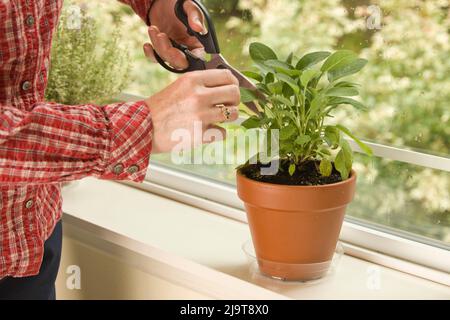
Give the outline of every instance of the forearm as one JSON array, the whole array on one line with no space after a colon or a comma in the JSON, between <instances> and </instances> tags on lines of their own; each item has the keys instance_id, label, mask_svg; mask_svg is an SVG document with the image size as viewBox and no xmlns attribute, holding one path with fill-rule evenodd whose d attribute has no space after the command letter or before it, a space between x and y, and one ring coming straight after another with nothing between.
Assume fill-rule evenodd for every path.
<instances>
[{"instance_id":1,"label":"forearm","mask_svg":"<svg viewBox=\"0 0 450 320\"><path fill-rule=\"evenodd\" d=\"M105 179L142 181L149 159L152 143L152 123L149 110L144 102L123 103L104 106L86 105L72 106L50 103L36 104L31 111L23 111L10 106L1 105L0 142L0 184L36 184L69 181L91 176Z\"/></svg>"}]
</instances>

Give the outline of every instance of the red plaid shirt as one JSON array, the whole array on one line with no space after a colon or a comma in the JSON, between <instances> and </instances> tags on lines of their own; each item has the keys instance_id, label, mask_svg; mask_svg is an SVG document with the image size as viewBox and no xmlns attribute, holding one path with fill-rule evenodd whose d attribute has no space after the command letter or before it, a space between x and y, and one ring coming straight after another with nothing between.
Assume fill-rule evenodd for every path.
<instances>
[{"instance_id":1,"label":"red plaid shirt","mask_svg":"<svg viewBox=\"0 0 450 320\"><path fill-rule=\"evenodd\" d=\"M73 106L44 102L44 91L46 87L52 36L58 22L63 0L0 0L0 218L0 279L6 276L20 277L34 275L39 272L43 256L43 244L50 235L61 216L61 202L60 183L92 176L104 179L142 181L148 165L152 142L152 124L148 108L143 101L132 103L120 103L103 106L89 104ZM141 18L146 19L151 0L121 0L131 6Z\"/></svg>"}]
</instances>

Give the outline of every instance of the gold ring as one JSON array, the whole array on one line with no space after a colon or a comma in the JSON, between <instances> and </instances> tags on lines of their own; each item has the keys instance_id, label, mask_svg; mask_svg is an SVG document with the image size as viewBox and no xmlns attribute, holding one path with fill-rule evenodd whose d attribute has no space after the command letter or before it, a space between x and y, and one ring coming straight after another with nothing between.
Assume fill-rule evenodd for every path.
<instances>
[{"instance_id":1,"label":"gold ring","mask_svg":"<svg viewBox=\"0 0 450 320\"><path fill-rule=\"evenodd\" d=\"M224 116L227 122L228 121L231 119L231 114L232 114L230 110L230 108L223 106L222 105L221 109Z\"/></svg>"}]
</instances>

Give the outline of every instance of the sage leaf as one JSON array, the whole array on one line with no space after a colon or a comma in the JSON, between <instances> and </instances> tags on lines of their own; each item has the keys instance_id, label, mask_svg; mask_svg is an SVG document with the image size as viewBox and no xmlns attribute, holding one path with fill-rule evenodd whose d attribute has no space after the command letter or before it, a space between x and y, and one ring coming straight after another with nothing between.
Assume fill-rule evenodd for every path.
<instances>
[{"instance_id":1,"label":"sage leaf","mask_svg":"<svg viewBox=\"0 0 450 320\"><path fill-rule=\"evenodd\" d=\"M328 102L329 105L340 105L342 104L351 105L357 109L360 110L366 111L367 109L367 107L365 105L358 101L351 98L339 97L331 97Z\"/></svg>"},{"instance_id":2,"label":"sage leaf","mask_svg":"<svg viewBox=\"0 0 450 320\"><path fill-rule=\"evenodd\" d=\"M253 42L255 43L250 44L250 55L253 61L257 62L261 61L274 60L278 59L277 56L273 50L267 46L263 44L258 42Z\"/></svg>"},{"instance_id":3,"label":"sage leaf","mask_svg":"<svg viewBox=\"0 0 450 320\"><path fill-rule=\"evenodd\" d=\"M262 74L265 75L269 73L275 73L275 70L272 68L268 66L262 62L254 62L254 66L258 69L259 69Z\"/></svg>"},{"instance_id":4,"label":"sage leaf","mask_svg":"<svg viewBox=\"0 0 450 320\"><path fill-rule=\"evenodd\" d=\"M288 71L292 69L292 67L288 64L284 62L277 60L269 60L265 61L265 63L266 65L275 69L284 70Z\"/></svg>"},{"instance_id":5,"label":"sage leaf","mask_svg":"<svg viewBox=\"0 0 450 320\"><path fill-rule=\"evenodd\" d=\"M286 63L288 63L290 65L292 64L294 57L294 52L291 52L288 57L287 56Z\"/></svg>"},{"instance_id":6,"label":"sage leaf","mask_svg":"<svg viewBox=\"0 0 450 320\"><path fill-rule=\"evenodd\" d=\"M331 83L341 78L352 75L358 72L366 65L368 61L364 59L358 59L351 61L347 64L345 64L341 66L337 66L328 72L328 79Z\"/></svg>"},{"instance_id":7,"label":"sage leaf","mask_svg":"<svg viewBox=\"0 0 450 320\"><path fill-rule=\"evenodd\" d=\"M351 51L347 50L341 50L334 53L330 56L328 58L322 66L321 69L322 72L326 72L333 69L333 68L337 66L343 62L350 62L348 61L357 59L357 57L355 53Z\"/></svg>"},{"instance_id":8,"label":"sage leaf","mask_svg":"<svg viewBox=\"0 0 450 320\"><path fill-rule=\"evenodd\" d=\"M255 116L251 116L243 122L242 121L241 126L247 129L259 128L260 126L260 120L259 118Z\"/></svg>"},{"instance_id":9,"label":"sage leaf","mask_svg":"<svg viewBox=\"0 0 450 320\"><path fill-rule=\"evenodd\" d=\"M246 88L240 87L241 101L242 103L246 103L251 102L257 100L257 97L255 93L251 90Z\"/></svg>"},{"instance_id":10,"label":"sage leaf","mask_svg":"<svg viewBox=\"0 0 450 320\"><path fill-rule=\"evenodd\" d=\"M259 73L252 71L243 71L242 74L247 77L255 80L260 82L264 79L263 78Z\"/></svg>"},{"instance_id":11,"label":"sage leaf","mask_svg":"<svg viewBox=\"0 0 450 320\"><path fill-rule=\"evenodd\" d=\"M281 141L282 140L287 140L293 136L296 132L297 130L295 126L296 125L291 124L282 128L281 128L279 137Z\"/></svg>"},{"instance_id":12,"label":"sage leaf","mask_svg":"<svg viewBox=\"0 0 450 320\"><path fill-rule=\"evenodd\" d=\"M269 89L271 93L278 95L278 94L282 94L283 88L283 83L281 82L276 82L274 83L269 83L267 86Z\"/></svg>"},{"instance_id":13,"label":"sage leaf","mask_svg":"<svg viewBox=\"0 0 450 320\"><path fill-rule=\"evenodd\" d=\"M293 176L296 170L296 165L294 164L290 164L289 168L289 172L290 176Z\"/></svg>"},{"instance_id":14,"label":"sage leaf","mask_svg":"<svg viewBox=\"0 0 450 320\"><path fill-rule=\"evenodd\" d=\"M373 153L372 149L365 144L359 139L354 135L353 135L349 129L341 125L336 125L335 127L344 133L355 141L361 149L362 150L368 155L372 157Z\"/></svg>"},{"instance_id":15,"label":"sage leaf","mask_svg":"<svg viewBox=\"0 0 450 320\"><path fill-rule=\"evenodd\" d=\"M324 138L326 142L330 147L334 149L338 147L340 140L340 132L336 127L332 126L328 126L325 128L324 137Z\"/></svg>"},{"instance_id":16,"label":"sage leaf","mask_svg":"<svg viewBox=\"0 0 450 320\"><path fill-rule=\"evenodd\" d=\"M300 89L296 81L292 78L291 77L281 73L277 73L276 75L279 80L284 82L290 86L294 91L295 93L299 93L300 91Z\"/></svg>"},{"instance_id":17,"label":"sage leaf","mask_svg":"<svg viewBox=\"0 0 450 320\"><path fill-rule=\"evenodd\" d=\"M321 175L325 177L329 177L331 175L333 167L332 168L332 164L330 160L324 158L324 159L321 160L319 168Z\"/></svg>"},{"instance_id":18,"label":"sage leaf","mask_svg":"<svg viewBox=\"0 0 450 320\"><path fill-rule=\"evenodd\" d=\"M318 74L318 71L309 69L303 72L300 78L301 82L301 84L305 87L307 87L309 82Z\"/></svg>"},{"instance_id":19,"label":"sage leaf","mask_svg":"<svg viewBox=\"0 0 450 320\"><path fill-rule=\"evenodd\" d=\"M360 92L356 89L352 87L336 87L328 89L325 94L327 96L333 96L337 97L342 96L357 96L359 93Z\"/></svg>"},{"instance_id":20,"label":"sage leaf","mask_svg":"<svg viewBox=\"0 0 450 320\"><path fill-rule=\"evenodd\" d=\"M296 144L302 146L306 145L307 143L311 141L311 137L308 135L301 135L297 137L295 141Z\"/></svg>"},{"instance_id":21,"label":"sage leaf","mask_svg":"<svg viewBox=\"0 0 450 320\"><path fill-rule=\"evenodd\" d=\"M271 99L274 100L284 105L292 107L293 105L293 103L287 98L283 96L275 96Z\"/></svg>"},{"instance_id":22,"label":"sage leaf","mask_svg":"<svg viewBox=\"0 0 450 320\"><path fill-rule=\"evenodd\" d=\"M312 100L309 111L309 116L313 118L313 117L317 116L316 115L324 105L325 101L325 98L319 95L320 96L317 96Z\"/></svg>"},{"instance_id":23,"label":"sage leaf","mask_svg":"<svg viewBox=\"0 0 450 320\"><path fill-rule=\"evenodd\" d=\"M348 179L350 171L348 169L346 163L345 154L343 150L340 150L337 155L335 159L335 167L336 169L340 174L343 180L344 180Z\"/></svg>"},{"instance_id":24,"label":"sage leaf","mask_svg":"<svg viewBox=\"0 0 450 320\"><path fill-rule=\"evenodd\" d=\"M322 52L315 52L307 54L300 59L297 64L296 67L297 70L303 70L315 65L330 56L331 52L320 51Z\"/></svg>"}]
</instances>

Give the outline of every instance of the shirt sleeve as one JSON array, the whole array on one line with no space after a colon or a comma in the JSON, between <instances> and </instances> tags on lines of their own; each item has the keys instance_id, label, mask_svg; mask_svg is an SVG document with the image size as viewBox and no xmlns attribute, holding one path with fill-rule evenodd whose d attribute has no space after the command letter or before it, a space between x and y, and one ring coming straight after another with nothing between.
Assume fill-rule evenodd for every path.
<instances>
[{"instance_id":1,"label":"shirt sleeve","mask_svg":"<svg viewBox=\"0 0 450 320\"><path fill-rule=\"evenodd\" d=\"M11 106L0 105L0 184L36 184L71 181L90 176L112 180L129 180L137 182L143 181L149 161L152 145L152 135L153 129L150 111L144 101L130 103L120 103L103 106L88 105L71 106L45 102L37 104L29 111L23 111Z\"/></svg>"},{"instance_id":2,"label":"shirt sleeve","mask_svg":"<svg viewBox=\"0 0 450 320\"><path fill-rule=\"evenodd\" d=\"M157 0L119 0L119 2L121 2L130 6L139 17L148 25L150 25L148 15L154 1L159 1ZM165 1L167 0L163 0L161 1Z\"/></svg>"}]
</instances>

